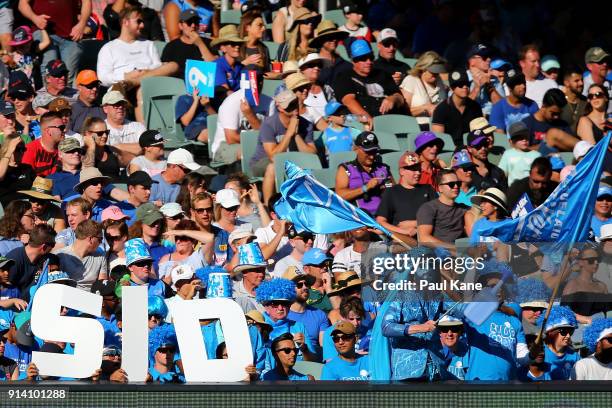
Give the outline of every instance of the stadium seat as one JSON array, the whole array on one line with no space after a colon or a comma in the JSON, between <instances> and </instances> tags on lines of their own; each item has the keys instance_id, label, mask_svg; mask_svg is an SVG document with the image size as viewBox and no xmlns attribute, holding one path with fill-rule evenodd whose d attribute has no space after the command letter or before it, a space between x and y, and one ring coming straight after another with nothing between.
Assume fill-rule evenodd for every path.
<instances>
[{"instance_id":1,"label":"stadium seat","mask_svg":"<svg viewBox=\"0 0 612 408\"><path fill-rule=\"evenodd\" d=\"M128 187L127 184L123 183L112 183L114 187L127 192L128 191Z\"/></svg>"},{"instance_id":2,"label":"stadium seat","mask_svg":"<svg viewBox=\"0 0 612 408\"><path fill-rule=\"evenodd\" d=\"M331 10L327 10L323 15L323 19L333 21L337 26L341 26L345 23L346 19L344 15L343 10L339 9L335 9Z\"/></svg>"},{"instance_id":3,"label":"stadium seat","mask_svg":"<svg viewBox=\"0 0 612 408\"><path fill-rule=\"evenodd\" d=\"M295 364L294 369L300 373L305 374L305 375L309 374L313 376L315 380L320 380L323 366L323 364L315 362L305 361L297 361Z\"/></svg>"},{"instance_id":4,"label":"stadium seat","mask_svg":"<svg viewBox=\"0 0 612 408\"><path fill-rule=\"evenodd\" d=\"M377 131L376 134L379 141L379 145L382 151L400 151L400 147L399 145L397 136L393 133L386 131Z\"/></svg>"},{"instance_id":5,"label":"stadium seat","mask_svg":"<svg viewBox=\"0 0 612 408\"><path fill-rule=\"evenodd\" d=\"M325 186L330 189L333 189L335 186L335 173L336 172L332 173L330 168L325 168L321 169L313 169L312 172L314 177Z\"/></svg>"},{"instance_id":6,"label":"stadium seat","mask_svg":"<svg viewBox=\"0 0 612 408\"><path fill-rule=\"evenodd\" d=\"M221 11L220 21L222 25L228 24L232 24L239 25L240 23L241 15L241 11L239 10L224 10L226 11Z\"/></svg>"},{"instance_id":7,"label":"stadium seat","mask_svg":"<svg viewBox=\"0 0 612 408\"><path fill-rule=\"evenodd\" d=\"M409 65L411 69L412 68L413 68L417 61L417 59L404 57L399 51L397 52L396 53L395 58L399 61L403 62Z\"/></svg>"},{"instance_id":8,"label":"stadium seat","mask_svg":"<svg viewBox=\"0 0 612 408\"><path fill-rule=\"evenodd\" d=\"M499 146L505 148L503 149L508 149L511 147L508 138L507 134L503 134L496 132L494 134L494 146Z\"/></svg>"},{"instance_id":9,"label":"stadium seat","mask_svg":"<svg viewBox=\"0 0 612 408\"><path fill-rule=\"evenodd\" d=\"M455 147L456 147L454 142L452 136L446 133L438 132L434 132L438 138L442 139L444 142L444 146L442 150L444 152L450 152L454 151Z\"/></svg>"},{"instance_id":10,"label":"stadium seat","mask_svg":"<svg viewBox=\"0 0 612 408\"><path fill-rule=\"evenodd\" d=\"M399 182L399 172L398 163L401 156L404 152L392 152L386 153L381 155L382 162L389 166L395 182Z\"/></svg>"},{"instance_id":11,"label":"stadium seat","mask_svg":"<svg viewBox=\"0 0 612 408\"><path fill-rule=\"evenodd\" d=\"M242 158L241 163L241 169L244 174L248 176L250 180L255 182L264 179L261 177L255 177L250 166L250 161L255 153L258 139L259 131L255 130L248 131L242 131L240 134L240 141Z\"/></svg>"},{"instance_id":12,"label":"stadium seat","mask_svg":"<svg viewBox=\"0 0 612 408\"><path fill-rule=\"evenodd\" d=\"M275 174L275 178L277 191L280 191L280 187L286 178L285 167L285 161L292 161L298 166L304 169L322 169L321 162L316 154L297 152L285 152L277 154L274 158Z\"/></svg>"},{"instance_id":13,"label":"stadium seat","mask_svg":"<svg viewBox=\"0 0 612 408\"><path fill-rule=\"evenodd\" d=\"M264 79L263 88L261 92L262 94L270 96L272 98L274 97L274 93L278 86L282 84L283 82L282 80L266 79Z\"/></svg>"},{"instance_id":14,"label":"stadium seat","mask_svg":"<svg viewBox=\"0 0 612 408\"><path fill-rule=\"evenodd\" d=\"M154 41L154 44L157 51L160 57L161 58L163 51L167 43L163 41Z\"/></svg>"},{"instance_id":15,"label":"stadium seat","mask_svg":"<svg viewBox=\"0 0 612 408\"><path fill-rule=\"evenodd\" d=\"M167 141L166 148L176 148L190 144L185 139L182 132L178 133L176 131L174 97L185 94L185 85L182 79L170 77L151 77L142 80L141 85L143 101L143 111L145 126L149 129L157 130L164 135Z\"/></svg>"},{"instance_id":16,"label":"stadium seat","mask_svg":"<svg viewBox=\"0 0 612 408\"><path fill-rule=\"evenodd\" d=\"M387 115L376 116L373 118L374 130L375 132L384 131L396 134L417 134L421 132L420 128L415 118L407 115L393 114L389 114Z\"/></svg>"},{"instance_id":17,"label":"stadium seat","mask_svg":"<svg viewBox=\"0 0 612 408\"><path fill-rule=\"evenodd\" d=\"M275 61L277 54L280 44L276 43L272 41L263 41L264 45L268 48L269 54L271 59Z\"/></svg>"},{"instance_id":18,"label":"stadium seat","mask_svg":"<svg viewBox=\"0 0 612 408\"><path fill-rule=\"evenodd\" d=\"M350 59L347 51L344 45L338 45L336 51L342 58L348 61L350 61Z\"/></svg>"},{"instance_id":19,"label":"stadium seat","mask_svg":"<svg viewBox=\"0 0 612 408\"><path fill-rule=\"evenodd\" d=\"M566 165L572 165L573 162L575 158L573 154L573 152L560 152L559 154L561 158L562 158Z\"/></svg>"},{"instance_id":20,"label":"stadium seat","mask_svg":"<svg viewBox=\"0 0 612 408\"><path fill-rule=\"evenodd\" d=\"M492 154L490 153L488 156L488 161L493 164L497 166L499 163L501 159L502 155Z\"/></svg>"},{"instance_id":21,"label":"stadium seat","mask_svg":"<svg viewBox=\"0 0 612 408\"><path fill-rule=\"evenodd\" d=\"M356 151L349 151L347 152L341 152L330 154L328 160L329 164L329 168L333 170L334 174L335 174L338 166L343 163L355 160L356 158Z\"/></svg>"}]
</instances>

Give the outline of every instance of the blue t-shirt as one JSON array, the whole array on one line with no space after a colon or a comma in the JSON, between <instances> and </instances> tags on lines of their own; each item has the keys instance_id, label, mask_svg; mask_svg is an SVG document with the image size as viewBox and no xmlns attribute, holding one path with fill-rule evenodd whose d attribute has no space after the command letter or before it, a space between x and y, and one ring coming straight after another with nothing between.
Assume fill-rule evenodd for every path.
<instances>
[{"instance_id":1,"label":"blue t-shirt","mask_svg":"<svg viewBox=\"0 0 612 408\"><path fill-rule=\"evenodd\" d=\"M102 214L103 210L112 205L113 205L113 203L109 201L104 199L101 199L97 201L96 202L92 208L92 214L91 219L99 223L103 222L102 221Z\"/></svg>"},{"instance_id":2,"label":"blue t-shirt","mask_svg":"<svg viewBox=\"0 0 612 408\"><path fill-rule=\"evenodd\" d=\"M517 371L517 377L519 381L526 382L547 381L551 380L550 372L546 371L540 376L536 377L529 371L529 366L522 366Z\"/></svg>"},{"instance_id":3,"label":"blue t-shirt","mask_svg":"<svg viewBox=\"0 0 612 408\"><path fill-rule=\"evenodd\" d=\"M121 330L118 326L118 322L115 315L111 315L110 321L102 316L95 318L102 324L104 331L104 347L114 346L121 347Z\"/></svg>"},{"instance_id":4,"label":"blue t-shirt","mask_svg":"<svg viewBox=\"0 0 612 408\"><path fill-rule=\"evenodd\" d=\"M594 215L592 217L591 224L591 228L595 237L600 238L601 234L601 227L608 224L612 223L612 218L609 218L605 221L603 221L598 218Z\"/></svg>"},{"instance_id":5,"label":"blue t-shirt","mask_svg":"<svg viewBox=\"0 0 612 408\"><path fill-rule=\"evenodd\" d=\"M207 118L208 114L202 105L198 103L195 114L192 120L188 125L183 127L185 136L187 139L194 140L202 130L207 128ZM193 97L190 95L183 95L178 98L175 108L175 116L178 123L180 123L180 119L191 107L193 103Z\"/></svg>"},{"instance_id":6,"label":"blue t-shirt","mask_svg":"<svg viewBox=\"0 0 612 408\"><path fill-rule=\"evenodd\" d=\"M330 360L322 367L321 380L350 381L366 381L370 379L369 356L358 356L354 362L350 362L343 359L338 355Z\"/></svg>"},{"instance_id":7,"label":"blue t-shirt","mask_svg":"<svg viewBox=\"0 0 612 408\"><path fill-rule=\"evenodd\" d=\"M212 27L211 22L214 15L214 6L207 0L198 0L197 6L193 6L184 0L173 0L169 1L179 6L180 12L190 9L195 10L197 14L200 21L198 29L198 32L202 35L207 32L211 32ZM168 3L166 1L164 4Z\"/></svg>"},{"instance_id":8,"label":"blue t-shirt","mask_svg":"<svg viewBox=\"0 0 612 408\"><path fill-rule=\"evenodd\" d=\"M566 352L561 356L556 355L547 345L544 349L545 358L544 359L545 363L549 365L549 370L547 370L550 374L550 379L555 380L566 380L570 379L570 375L575 363L580 359L579 354L574 350L570 348L567 348Z\"/></svg>"},{"instance_id":9,"label":"blue t-shirt","mask_svg":"<svg viewBox=\"0 0 612 408\"><path fill-rule=\"evenodd\" d=\"M165 298L166 291L166 287L163 281L156 279L152 279L150 278L147 283L148 292L148 296L159 296ZM137 283L130 280L130 286L142 286Z\"/></svg>"},{"instance_id":10,"label":"blue t-shirt","mask_svg":"<svg viewBox=\"0 0 612 408\"><path fill-rule=\"evenodd\" d=\"M471 207L472 205L471 200L470 202L471 197L477 193L478 191L476 187L475 186L471 186L468 190L469 191L465 192L461 189L459 190L459 194L455 200L455 203L460 204L467 205L465 206Z\"/></svg>"},{"instance_id":11,"label":"blue t-shirt","mask_svg":"<svg viewBox=\"0 0 612 408\"><path fill-rule=\"evenodd\" d=\"M36 342L34 348L10 343L7 341L5 344L4 356L15 361L17 363L19 372L19 380L23 380L27 377L26 372L27 368L30 363L32 359L32 351L37 351Z\"/></svg>"},{"instance_id":12,"label":"blue t-shirt","mask_svg":"<svg viewBox=\"0 0 612 408\"><path fill-rule=\"evenodd\" d=\"M324 131L322 136L327 150L330 154L335 153L351 151L353 143L354 136L355 136L349 127L343 127L339 129L335 129L330 126L328 126Z\"/></svg>"},{"instance_id":13,"label":"blue t-shirt","mask_svg":"<svg viewBox=\"0 0 612 408\"><path fill-rule=\"evenodd\" d=\"M128 227L132 226L136 221L136 214L137 208L133 205L127 201L121 201L123 202L119 202L115 205L117 206L121 209L123 213L129 217L131 218L125 221Z\"/></svg>"},{"instance_id":14,"label":"blue t-shirt","mask_svg":"<svg viewBox=\"0 0 612 408\"><path fill-rule=\"evenodd\" d=\"M52 195L58 195L63 200L70 199L81 195L73 189L79 183L80 175L80 171L78 171L74 174L60 169L56 172L48 176L49 179L53 180ZM104 188L103 192L108 195L115 187L111 184L107 184Z\"/></svg>"},{"instance_id":15,"label":"blue t-shirt","mask_svg":"<svg viewBox=\"0 0 612 408\"><path fill-rule=\"evenodd\" d=\"M444 366L446 371L445 378L457 380L465 380L465 374L469 367L469 356L470 358L469 348L463 340L459 340L457 349L453 351L446 346L442 346L442 352L444 359Z\"/></svg>"},{"instance_id":16,"label":"blue t-shirt","mask_svg":"<svg viewBox=\"0 0 612 408\"><path fill-rule=\"evenodd\" d=\"M508 103L506 98L505 98L492 105L489 122L496 127L503 130L507 134L507 130L512 123L519 121L531 114L535 113L538 109L537 103L534 101L527 98L523 99L521 104L518 108L512 106Z\"/></svg>"},{"instance_id":17,"label":"blue t-shirt","mask_svg":"<svg viewBox=\"0 0 612 408\"><path fill-rule=\"evenodd\" d=\"M10 285L11 286L4 286L0 288L0 300L4 300L14 298L20 298L20 292L18 288L14 286Z\"/></svg>"},{"instance_id":18,"label":"blue t-shirt","mask_svg":"<svg viewBox=\"0 0 612 408\"><path fill-rule=\"evenodd\" d=\"M294 381L308 381L309 377L292 369L288 376L284 376L277 371L276 369L272 369L262 374L261 380L266 381L281 381L285 380Z\"/></svg>"},{"instance_id":19,"label":"blue t-shirt","mask_svg":"<svg viewBox=\"0 0 612 408\"><path fill-rule=\"evenodd\" d=\"M239 62L237 60L232 68L225 57L219 57L215 62L217 63L216 68L215 87L220 86L227 85L231 91L237 91L240 87L240 74L244 66Z\"/></svg>"},{"instance_id":20,"label":"blue t-shirt","mask_svg":"<svg viewBox=\"0 0 612 408\"><path fill-rule=\"evenodd\" d=\"M326 330L330 325L327 315L322 311L310 306L306 306L306 310L302 313L298 313L294 311L290 310L288 314L288 318L297 322L303 323L306 328L306 332L305 335L309 338L310 342L314 345L316 354L320 357L322 349L319 345L319 333Z\"/></svg>"},{"instance_id":21,"label":"blue t-shirt","mask_svg":"<svg viewBox=\"0 0 612 408\"><path fill-rule=\"evenodd\" d=\"M180 191L180 184L170 184L165 181L162 176L162 172L152 177L152 180L159 182L152 184L151 189L151 194L149 200L151 202L160 201L164 204L167 203L176 202L176 200Z\"/></svg>"},{"instance_id":22,"label":"blue t-shirt","mask_svg":"<svg viewBox=\"0 0 612 408\"><path fill-rule=\"evenodd\" d=\"M149 367L149 372L151 375L153 382L166 383L185 383L185 377L181 374L177 365L174 365L173 369L163 374L156 370L153 366Z\"/></svg>"}]
</instances>

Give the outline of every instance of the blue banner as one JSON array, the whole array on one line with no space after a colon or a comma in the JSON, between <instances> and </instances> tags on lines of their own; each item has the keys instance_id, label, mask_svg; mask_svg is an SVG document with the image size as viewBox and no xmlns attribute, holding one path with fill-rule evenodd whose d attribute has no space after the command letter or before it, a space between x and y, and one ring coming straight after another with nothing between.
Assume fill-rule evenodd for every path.
<instances>
[{"instance_id":1,"label":"blue banner","mask_svg":"<svg viewBox=\"0 0 612 408\"><path fill-rule=\"evenodd\" d=\"M48 282L49 262L48 258L44 263L42 270L35 285L29 289L30 293L30 299L26 310L30 312L33 302L34 296L37 290L42 286Z\"/></svg>"},{"instance_id":2,"label":"blue banner","mask_svg":"<svg viewBox=\"0 0 612 408\"><path fill-rule=\"evenodd\" d=\"M549 251L558 253L574 243L587 241L589 235L592 216L604 160L611 137L612 132L608 132L605 138L589 151L587 155L541 205L527 214L514 219L508 219L497 223L481 231L481 236L493 236L504 242L547 242Z\"/></svg>"},{"instance_id":3,"label":"blue banner","mask_svg":"<svg viewBox=\"0 0 612 408\"><path fill-rule=\"evenodd\" d=\"M387 235L391 236L390 232L384 228L362 210L354 206L320 183L309 173L288 160L284 165L288 178L280 187L282 198L275 204L275 211L278 216L293 223L297 230L307 230L315 233L326 234L348 231L366 226L380 230Z\"/></svg>"},{"instance_id":4,"label":"blue banner","mask_svg":"<svg viewBox=\"0 0 612 408\"><path fill-rule=\"evenodd\" d=\"M191 95L194 88L198 88L200 96L214 97L215 80L216 70L216 62L208 62L188 59L186 60L185 75L186 92Z\"/></svg>"}]
</instances>

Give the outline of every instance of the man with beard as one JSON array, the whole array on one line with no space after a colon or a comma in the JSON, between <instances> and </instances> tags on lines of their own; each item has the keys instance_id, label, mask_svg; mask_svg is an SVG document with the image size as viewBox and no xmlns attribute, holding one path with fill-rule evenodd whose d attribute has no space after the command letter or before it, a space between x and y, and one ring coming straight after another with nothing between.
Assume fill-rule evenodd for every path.
<instances>
[{"instance_id":1,"label":"man with beard","mask_svg":"<svg viewBox=\"0 0 612 408\"><path fill-rule=\"evenodd\" d=\"M561 119L566 122L574 133L576 132L578 121L583 115L587 104L587 98L582 94L584 87L582 73L578 68L567 70L563 78L563 82L564 86L563 91L566 97L567 103L563 108L561 114Z\"/></svg>"},{"instance_id":2,"label":"man with beard","mask_svg":"<svg viewBox=\"0 0 612 408\"><path fill-rule=\"evenodd\" d=\"M571 380L612 380L612 318L594 320L592 324L585 329L583 336L584 342L592 354L590 356L579 361L574 366L571 375Z\"/></svg>"},{"instance_id":3,"label":"man with beard","mask_svg":"<svg viewBox=\"0 0 612 408\"><path fill-rule=\"evenodd\" d=\"M515 181L510 187L507 194L508 200L508 208L513 209L525 193L530 200L533 207L535 208L542 204L555 189L558 184L551 180L552 172L552 167L547 157L541 157L534 160L531 166L529 176L525 178Z\"/></svg>"},{"instance_id":4,"label":"man with beard","mask_svg":"<svg viewBox=\"0 0 612 408\"><path fill-rule=\"evenodd\" d=\"M467 140L467 149L476 168L472 175L472 185L476 187L479 191L492 187L496 187L506 192L508 186L506 176L500 168L488 160L488 156L490 149L490 144L487 136L481 129L477 129L468 133Z\"/></svg>"}]
</instances>

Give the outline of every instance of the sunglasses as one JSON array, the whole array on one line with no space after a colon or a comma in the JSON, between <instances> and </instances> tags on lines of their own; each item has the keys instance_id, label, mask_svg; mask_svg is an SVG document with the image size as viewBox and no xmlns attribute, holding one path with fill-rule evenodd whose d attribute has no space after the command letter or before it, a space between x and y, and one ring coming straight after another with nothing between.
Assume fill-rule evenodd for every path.
<instances>
[{"instance_id":1,"label":"sunglasses","mask_svg":"<svg viewBox=\"0 0 612 408\"><path fill-rule=\"evenodd\" d=\"M120 357L121 355L121 351L112 349L114 350L110 350L103 353L103 356L108 357Z\"/></svg>"},{"instance_id":2,"label":"sunglasses","mask_svg":"<svg viewBox=\"0 0 612 408\"><path fill-rule=\"evenodd\" d=\"M288 355L292 353L298 354L300 349L296 348L284 347L286 348L280 348L275 350L275 352L280 353L278 352L283 352L283 353Z\"/></svg>"},{"instance_id":3,"label":"sunglasses","mask_svg":"<svg viewBox=\"0 0 612 408\"><path fill-rule=\"evenodd\" d=\"M61 124L63 125L53 126L48 126L48 128L55 128L61 131L61 132L65 132L66 128L66 125Z\"/></svg>"},{"instance_id":4,"label":"sunglasses","mask_svg":"<svg viewBox=\"0 0 612 408\"><path fill-rule=\"evenodd\" d=\"M581 260L585 261L589 264L593 264L597 262L598 264L600 261L601 260L597 257L590 257L588 258L581 258Z\"/></svg>"},{"instance_id":5,"label":"sunglasses","mask_svg":"<svg viewBox=\"0 0 612 408\"><path fill-rule=\"evenodd\" d=\"M153 314L149 315L149 320L153 320L152 319L160 321L161 319L162 321L162 316L157 314Z\"/></svg>"},{"instance_id":6,"label":"sunglasses","mask_svg":"<svg viewBox=\"0 0 612 408\"><path fill-rule=\"evenodd\" d=\"M590 93L587 95L587 99L590 100L600 98L606 97L604 96L606 95L602 92L598 92L594 93Z\"/></svg>"},{"instance_id":7,"label":"sunglasses","mask_svg":"<svg viewBox=\"0 0 612 408\"><path fill-rule=\"evenodd\" d=\"M604 341L608 343L608 344L612 344L612 337L605 337L600 340L603 341Z\"/></svg>"},{"instance_id":8,"label":"sunglasses","mask_svg":"<svg viewBox=\"0 0 612 408\"><path fill-rule=\"evenodd\" d=\"M143 261L138 261L131 264L131 265L136 266L142 268L151 268L152 266L152 261L146 260L141 260Z\"/></svg>"},{"instance_id":9,"label":"sunglasses","mask_svg":"<svg viewBox=\"0 0 612 408\"><path fill-rule=\"evenodd\" d=\"M122 101L114 104L108 105L116 109L125 108L126 104L126 103Z\"/></svg>"},{"instance_id":10,"label":"sunglasses","mask_svg":"<svg viewBox=\"0 0 612 408\"><path fill-rule=\"evenodd\" d=\"M109 134L109 130L104 130L100 131L87 131L94 134L99 137L107 136Z\"/></svg>"},{"instance_id":11,"label":"sunglasses","mask_svg":"<svg viewBox=\"0 0 612 408\"><path fill-rule=\"evenodd\" d=\"M186 21L184 21L184 25L185 24L188 26L192 26L194 25L199 26L200 22L200 19L194 18L193 18Z\"/></svg>"},{"instance_id":12,"label":"sunglasses","mask_svg":"<svg viewBox=\"0 0 612 408\"><path fill-rule=\"evenodd\" d=\"M322 68L322 64L318 63L312 63L314 64L309 64L302 66L302 69L308 69L317 68L321 69Z\"/></svg>"},{"instance_id":13,"label":"sunglasses","mask_svg":"<svg viewBox=\"0 0 612 408\"><path fill-rule=\"evenodd\" d=\"M311 25L319 24L318 23L318 17L312 17L302 20L299 21L300 24Z\"/></svg>"},{"instance_id":14,"label":"sunglasses","mask_svg":"<svg viewBox=\"0 0 612 408\"><path fill-rule=\"evenodd\" d=\"M273 301L265 303L265 306L270 306L275 308L279 306L288 307L290 307L291 303L292 302L282 301Z\"/></svg>"},{"instance_id":15,"label":"sunglasses","mask_svg":"<svg viewBox=\"0 0 612 408\"><path fill-rule=\"evenodd\" d=\"M355 62L360 62L373 61L374 59L373 55L371 54L367 54L365 55L353 58L354 63Z\"/></svg>"},{"instance_id":16,"label":"sunglasses","mask_svg":"<svg viewBox=\"0 0 612 408\"><path fill-rule=\"evenodd\" d=\"M480 150L487 147L488 145L488 143L484 142L485 143L481 143L474 146L470 146L476 150Z\"/></svg>"},{"instance_id":17,"label":"sunglasses","mask_svg":"<svg viewBox=\"0 0 612 408\"><path fill-rule=\"evenodd\" d=\"M311 234L304 234L302 235L298 235L294 238L297 239L299 239L305 242L307 242L310 240L314 240L314 236Z\"/></svg>"},{"instance_id":18,"label":"sunglasses","mask_svg":"<svg viewBox=\"0 0 612 408\"><path fill-rule=\"evenodd\" d=\"M179 214L171 217L166 217L167 219L175 221L181 220L185 217L184 216L183 214Z\"/></svg>"},{"instance_id":19,"label":"sunglasses","mask_svg":"<svg viewBox=\"0 0 612 408\"><path fill-rule=\"evenodd\" d=\"M177 241L188 241L192 242L193 240L190 238L186 236L176 236L175 239Z\"/></svg>"},{"instance_id":20,"label":"sunglasses","mask_svg":"<svg viewBox=\"0 0 612 408\"><path fill-rule=\"evenodd\" d=\"M452 326L450 327L438 327L438 331L442 333L449 333L447 332L458 333L462 331L462 329L461 328L457 326L457 327Z\"/></svg>"},{"instance_id":21,"label":"sunglasses","mask_svg":"<svg viewBox=\"0 0 612 408\"><path fill-rule=\"evenodd\" d=\"M338 343L341 340L346 341L350 341L354 339L355 338L355 334L336 334L332 336L332 339L334 343Z\"/></svg>"},{"instance_id":22,"label":"sunglasses","mask_svg":"<svg viewBox=\"0 0 612 408\"><path fill-rule=\"evenodd\" d=\"M201 215L202 214L205 212L211 212L213 211L213 207L207 207L205 208L197 208L193 210L196 212L196 213Z\"/></svg>"},{"instance_id":23,"label":"sunglasses","mask_svg":"<svg viewBox=\"0 0 612 408\"><path fill-rule=\"evenodd\" d=\"M417 165L407 166L402 167L403 169L411 171L416 171L420 172L422 169L420 164L415 164Z\"/></svg>"},{"instance_id":24,"label":"sunglasses","mask_svg":"<svg viewBox=\"0 0 612 408\"><path fill-rule=\"evenodd\" d=\"M234 206L227 208L223 207L226 211L231 212L233 212L238 211L239 207L240 206Z\"/></svg>"},{"instance_id":25,"label":"sunglasses","mask_svg":"<svg viewBox=\"0 0 612 408\"><path fill-rule=\"evenodd\" d=\"M461 184L461 182L457 181L451 181L453 182L443 183L439 184L441 185L445 185L449 187L450 189L459 188Z\"/></svg>"},{"instance_id":26,"label":"sunglasses","mask_svg":"<svg viewBox=\"0 0 612 408\"><path fill-rule=\"evenodd\" d=\"M107 241L113 241L118 240L122 238L122 235L114 235L106 234L106 237Z\"/></svg>"},{"instance_id":27,"label":"sunglasses","mask_svg":"<svg viewBox=\"0 0 612 408\"><path fill-rule=\"evenodd\" d=\"M570 336L574 333L575 329L571 328L561 328L557 330L559 331L558 332L561 336L565 336L570 335Z\"/></svg>"},{"instance_id":28,"label":"sunglasses","mask_svg":"<svg viewBox=\"0 0 612 408\"><path fill-rule=\"evenodd\" d=\"M388 48L393 47L397 48L398 45L396 41L395 40L391 40L391 41L382 42L380 43L383 47Z\"/></svg>"},{"instance_id":29,"label":"sunglasses","mask_svg":"<svg viewBox=\"0 0 612 408\"><path fill-rule=\"evenodd\" d=\"M469 87L470 84L466 82L465 83L461 82L463 83L458 83L454 84L453 88L458 88Z\"/></svg>"},{"instance_id":30,"label":"sunglasses","mask_svg":"<svg viewBox=\"0 0 612 408\"><path fill-rule=\"evenodd\" d=\"M541 312L545 310L544 308L535 307L531 307L527 306L529 307L523 307L522 310L526 311L537 312Z\"/></svg>"},{"instance_id":31,"label":"sunglasses","mask_svg":"<svg viewBox=\"0 0 612 408\"><path fill-rule=\"evenodd\" d=\"M310 288L312 286L306 281L300 281L295 284L297 289L300 289L304 287Z\"/></svg>"},{"instance_id":32,"label":"sunglasses","mask_svg":"<svg viewBox=\"0 0 612 408\"><path fill-rule=\"evenodd\" d=\"M612 202L612 196L604 196L597 198L597 201L603 201Z\"/></svg>"},{"instance_id":33,"label":"sunglasses","mask_svg":"<svg viewBox=\"0 0 612 408\"><path fill-rule=\"evenodd\" d=\"M73 150L65 152L65 154L74 154L83 155L83 151L80 149L77 149Z\"/></svg>"},{"instance_id":34,"label":"sunglasses","mask_svg":"<svg viewBox=\"0 0 612 408\"><path fill-rule=\"evenodd\" d=\"M99 83L95 82L85 85L83 83L81 86L90 90L96 89L99 88Z\"/></svg>"},{"instance_id":35,"label":"sunglasses","mask_svg":"<svg viewBox=\"0 0 612 408\"><path fill-rule=\"evenodd\" d=\"M158 352L166 354L167 353L173 353L175 352L175 348L171 347L161 347L157 349Z\"/></svg>"}]
</instances>

